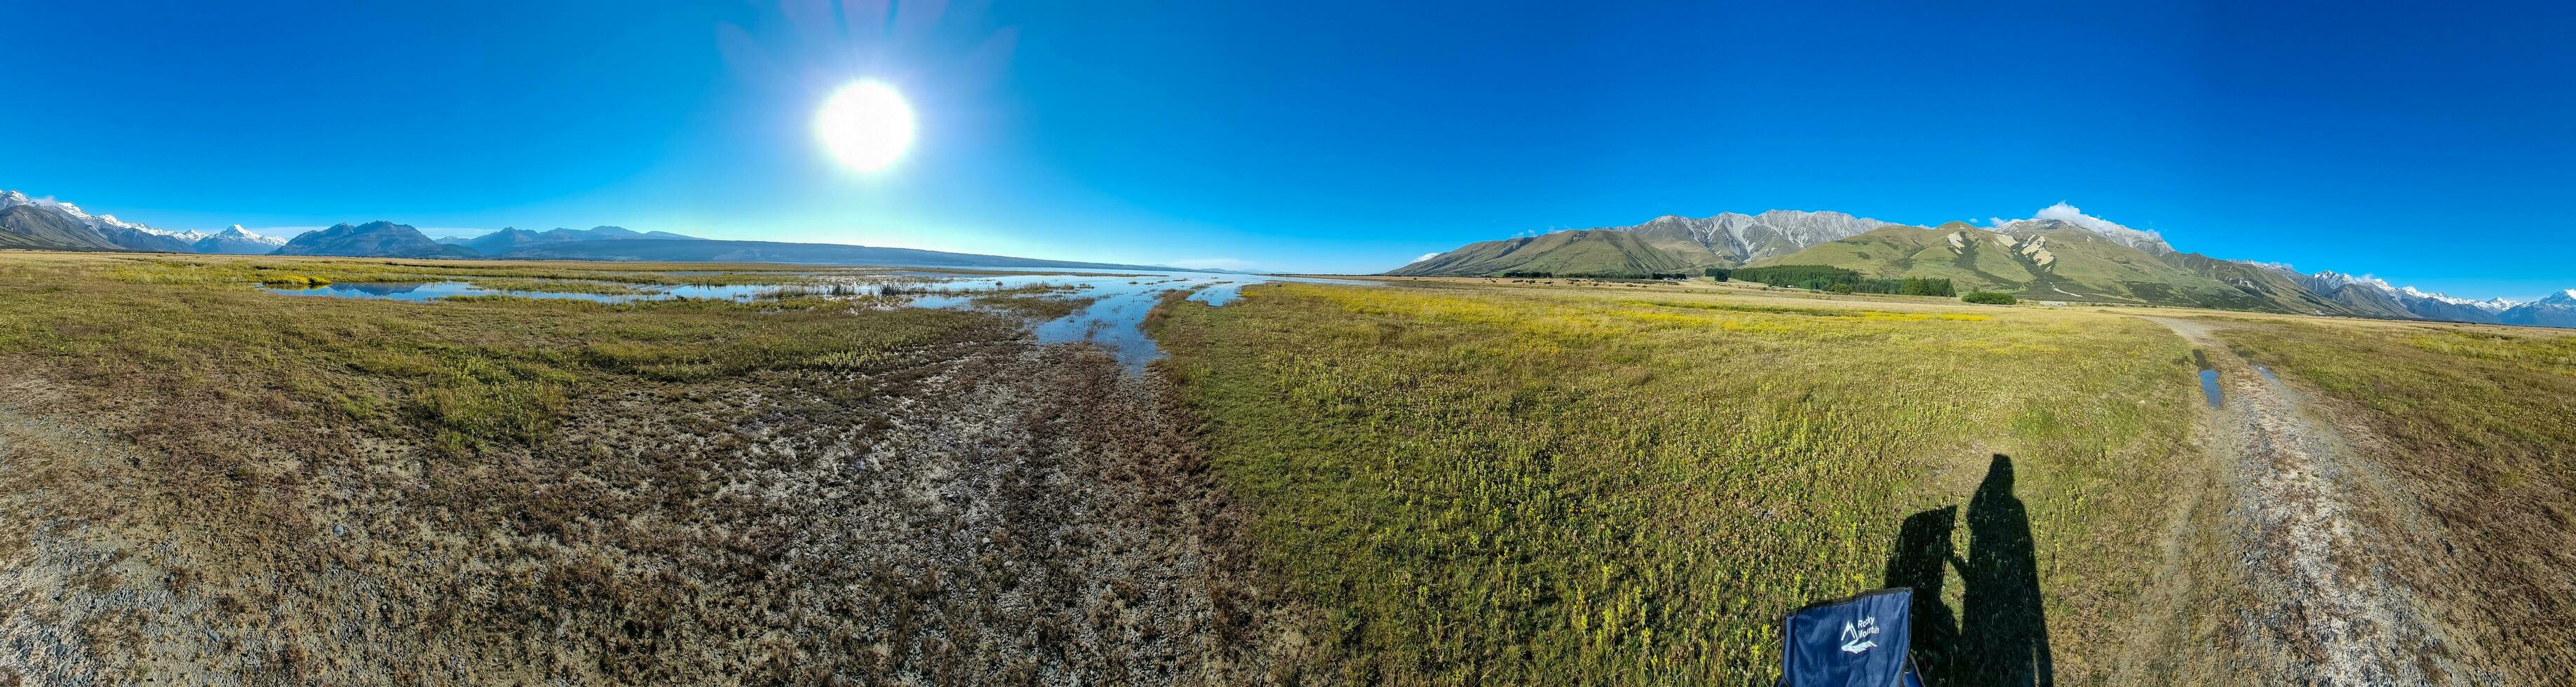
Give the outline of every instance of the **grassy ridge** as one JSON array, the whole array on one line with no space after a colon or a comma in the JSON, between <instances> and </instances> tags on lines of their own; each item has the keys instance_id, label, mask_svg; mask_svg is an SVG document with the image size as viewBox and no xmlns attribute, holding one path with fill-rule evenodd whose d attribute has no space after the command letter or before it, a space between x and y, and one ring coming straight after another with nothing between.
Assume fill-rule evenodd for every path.
<instances>
[{"instance_id":1,"label":"grassy ridge","mask_svg":"<svg viewBox=\"0 0 2576 687\"><path fill-rule=\"evenodd\" d=\"M1881 586L1898 525L1908 512L1962 502L1997 452L2018 460L2061 677L2101 670L2086 654L2136 586L2165 501L2151 488L2188 429L2190 371L2181 342L2139 321L2088 314L2017 311L1979 319L1801 312L1794 302L1703 298L1669 304L1508 289L1354 288L1289 284L1255 288L1244 302L1221 309L1174 302L1157 325L1229 488L1252 505L1264 568L1282 576L1294 596L1331 614L1315 639L1331 645L1345 679L1396 684L1766 684L1776 668L1775 617L1801 603Z\"/></svg>"}]
</instances>

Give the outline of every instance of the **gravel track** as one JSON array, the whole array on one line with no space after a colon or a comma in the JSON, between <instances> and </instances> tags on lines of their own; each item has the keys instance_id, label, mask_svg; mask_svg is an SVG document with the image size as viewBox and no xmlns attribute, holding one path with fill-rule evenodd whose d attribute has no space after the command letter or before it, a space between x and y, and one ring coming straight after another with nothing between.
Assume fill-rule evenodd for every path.
<instances>
[{"instance_id":1,"label":"gravel track","mask_svg":"<svg viewBox=\"0 0 2576 687\"><path fill-rule=\"evenodd\" d=\"M2381 532L2370 523L2405 521L2385 512L2395 500L2379 496L2377 466L2356 456L2337 429L2310 410L2300 394L2277 379L2256 373L2254 366L2213 337L2210 323L2155 317L2144 318L2169 327L2203 350L2220 372L2225 399L2216 412L2214 446L2232 466L2233 502L2229 512L2245 573L2259 600L2257 608L2245 609L2244 642L2267 662L2280 683L2315 685L2430 685L2445 673L2441 635L2419 607L2417 597L2393 572L2389 547L2403 533Z\"/></svg>"}]
</instances>

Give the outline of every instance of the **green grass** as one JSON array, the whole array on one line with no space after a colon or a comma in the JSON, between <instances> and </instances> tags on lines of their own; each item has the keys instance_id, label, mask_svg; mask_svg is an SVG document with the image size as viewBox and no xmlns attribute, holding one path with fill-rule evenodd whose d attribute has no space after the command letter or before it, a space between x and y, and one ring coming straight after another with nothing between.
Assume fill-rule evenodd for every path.
<instances>
[{"instance_id":1,"label":"green grass","mask_svg":"<svg viewBox=\"0 0 2576 687\"><path fill-rule=\"evenodd\" d=\"M468 453L489 442L527 443L543 436L570 396L618 386L625 379L690 382L827 359L846 360L940 342L1005 336L1009 323L984 315L954 311L899 309L855 313L821 298L785 298L748 306L708 300L649 301L625 304L505 297L458 299L432 305L337 299L282 299L247 287L289 280L262 259L143 260L88 256L12 263L10 277L53 286L0 288L0 354L110 385L120 393L186 396L211 391L276 394L279 404L319 418L345 414L428 433L454 453ZM493 272L542 272L525 268L469 268L449 275L424 267L355 260L305 260L291 266L310 284L399 275L403 280L465 278L500 288L601 293L633 291L613 283L477 275ZM101 269L116 278L104 280L70 278Z\"/></svg>"},{"instance_id":2,"label":"green grass","mask_svg":"<svg viewBox=\"0 0 2576 687\"><path fill-rule=\"evenodd\" d=\"M1252 508L1261 564L1322 618L1309 633L1335 654L1328 666L1354 682L1393 684L1766 684L1776 670L1776 617L1797 605L1880 586L1898 524L1910 511L1963 502L1996 452L2019 462L2062 677L2096 675L2108 661L2087 658L2142 580L2166 497L2154 489L2191 422L2190 371L2181 342L2136 319L2034 311L1945 320L1941 310L1878 318L1724 298L1652 303L1508 288L1363 288L1292 284L1257 287L1225 309L1174 301L1156 325L1190 404L1201 414L1222 481Z\"/></svg>"}]
</instances>

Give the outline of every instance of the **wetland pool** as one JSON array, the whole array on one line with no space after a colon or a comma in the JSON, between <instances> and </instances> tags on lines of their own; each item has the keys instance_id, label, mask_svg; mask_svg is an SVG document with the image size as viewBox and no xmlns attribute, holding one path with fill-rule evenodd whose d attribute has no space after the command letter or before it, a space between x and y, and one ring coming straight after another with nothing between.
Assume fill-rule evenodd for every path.
<instances>
[{"instance_id":1,"label":"wetland pool","mask_svg":"<svg viewBox=\"0 0 2576 687\"><path fill-rule=\"evenodd\" d=\"M1353 285L1377 285L1368 281L1219 273L1040 273L987 275L904 271L851 274L816 272L811 283L791 285L672 285L624 284L644 293L609 294L493 289L458 280L387 283L335 283L306 289L260 287L269 293L294 297L330 297L432 302L455 297L502 296L618 303L685 298L749 302L788 294L835 298L866 298L883 302L888 307L976 309L976 298L999 294L1025 294L1042 289L1037 297L1089 299L1086 305L1065 316L1035 323L1032 330L1040 343L1088 342L1103 349L1133 374L1164 354L1141 329L1143 319L1168 292L1186 291L1190 300L1221 307L1242 298L1241 288L1254 284L1288 281Z\"/></svg>"}]
</instances>

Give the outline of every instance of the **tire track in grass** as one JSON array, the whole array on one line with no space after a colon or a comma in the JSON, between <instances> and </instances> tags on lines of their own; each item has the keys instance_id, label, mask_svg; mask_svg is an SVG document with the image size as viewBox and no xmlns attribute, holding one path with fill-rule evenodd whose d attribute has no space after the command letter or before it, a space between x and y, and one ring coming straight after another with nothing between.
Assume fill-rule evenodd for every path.
<instances>
[{"instance_id":1,"label":"tire track in grass","mask_svg":"<svg viewBox=\"0 0 2576 687\"><path fill-rule=\"evenodd\" d=\"M2249 613L2246 642L2275 656L2285 683L2315 685L2430 685L2444 671L2440 635L2417 606L2416 595L2394 576L2385 547L2394 533L2378 532L2357 515L2375 502L2368 489L2373 467L2357 458L2333 425L2315 418L2297 392L2272 376L2252 374L2253 366L2210 335L2210 323L2143 316L2175 331L2220 364L2224 399L2212 412L2219 414L2214 445L2234 467L2235 505L2230 511L2247 576L2260 601Z\"/></svg>"}]
</instances>

